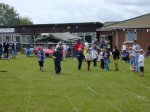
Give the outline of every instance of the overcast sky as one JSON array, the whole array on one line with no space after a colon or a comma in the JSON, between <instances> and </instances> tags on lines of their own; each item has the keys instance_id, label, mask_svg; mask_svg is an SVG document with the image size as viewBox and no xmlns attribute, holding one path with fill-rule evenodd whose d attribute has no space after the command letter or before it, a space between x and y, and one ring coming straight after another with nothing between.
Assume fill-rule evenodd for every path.
<instances>
[{"instance_id":1,"label":"overcast sky","mask_svg":"<svg viewBox=\"0 0 150 112\"><path fill-rule=\"evenodd\" d=\"M138 16L145 14L150 13L150 0L0 0L0 2L6 3L14 7L21 16L26 16L30 18L34 23L35 24L40 24L59 23L67 23L86 22L98 22L115 21L119 21L132 18Z\"/></svg>"}]
</instances>

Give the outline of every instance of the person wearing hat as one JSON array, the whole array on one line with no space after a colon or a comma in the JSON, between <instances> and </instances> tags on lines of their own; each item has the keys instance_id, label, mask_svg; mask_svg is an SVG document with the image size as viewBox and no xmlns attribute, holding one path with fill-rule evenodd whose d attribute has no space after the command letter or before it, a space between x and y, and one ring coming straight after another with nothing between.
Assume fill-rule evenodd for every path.
<instances>
[{"instance_id":1,"label":"person wearing hat","mask_svg":"<svg viewBox=\"0 0 150 112\"><path fill-rule=\"evenodd\" d=\"M144 75L144 59L145 61L144 56L144 52L142 48L139 52L140 54L138 60L140 71L140 76L143 77Z\"/></svg>"}]
</instances>

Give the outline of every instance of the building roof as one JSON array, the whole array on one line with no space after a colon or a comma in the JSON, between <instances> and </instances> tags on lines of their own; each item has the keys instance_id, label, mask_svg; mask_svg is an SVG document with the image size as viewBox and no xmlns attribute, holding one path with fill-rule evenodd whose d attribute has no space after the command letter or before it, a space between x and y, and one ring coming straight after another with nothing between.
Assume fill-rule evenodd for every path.
<instances>
[{"instance_id":1,"label":"building roof","mask_svg":"<svg viewBox=\"0 0 150 112\"><path fill-rule=\"evenodd\" d=\"M121 21L108 21L110 22L106 22L104 23L104 27L114 24L118 23L119 22Z\"/></svg>"},{"instance_id":2,"label":"building roof","mask_svg":"<svg viewBox=\"0 0 150 112\"><path fill-rule=\"evenodd\" d=\"M36 41L40 41L45 40L43 41L48 40L52 40L50 38L61 41L69 41L77 39L83 39L81 37L70 34L72 33L66 32L64 33L50 33L45 35L48 35L44 38L39 39ZM41 35L43 35L42 33Z\"/></svg>"},{"instance_id":3,"label":"building roof","mask_svg":"<svg viewBox=\"0 0 150 112\"><path fill-rule=\"evenodd\" d=\"M133 18L119 22L111 25L105 26L99 29L96 30L98 31L112 31L112 29L117 29L132 28L150 28L150 13L148 14L147 14Z\"/></svg>"},{"instance_id":4,"label":"building roof","mask_svg":"<svg viewBox=\"0 0 150 112\"><path fill-rule=\"evenodd\" d=\"M59 23L45 24L39 24L25 25L0 25L0 28L9 28L7 27L11 28L14 27L12 28L23 27L38 27L45 26L49 27L56 26L75 26L82 25L80 26L84 25L82 26L91 25L103 26L103 24L99 22L82 22L84 23L80 22L82 23Z\"/></svg>"}]
</instances>

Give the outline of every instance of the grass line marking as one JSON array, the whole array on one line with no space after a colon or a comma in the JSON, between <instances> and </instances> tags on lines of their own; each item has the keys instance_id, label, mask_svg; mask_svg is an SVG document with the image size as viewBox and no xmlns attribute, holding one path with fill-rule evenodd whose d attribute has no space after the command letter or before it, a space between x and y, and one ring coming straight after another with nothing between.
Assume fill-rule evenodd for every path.
<instances>
[{"instance_id":1,"label":"grass line marking","mask_svg":"<svg viewBox=\"0 0 150 112\"><path fill-rule=\"evenodd\" d=\"M106 102L110 105L111 105L111 107L115 108L113 109L120 111L118 112L122 112L120 109L111 103L107 101ZM96 91L89 86L87 84L87 88L97 95L99 95Z\"/></svg>"},{"instance_id":2,"label":"grass line marking","mask_svg":"<svg viewBox=\"0 0 150 112\"><path fill-rule=\"evenodd\" d=\"M89 86L87 84L87 88L93 92L93 93L98 94L96 91Z\"/></svg>"},{"instance_id":3,"label":"grass line marking","mask_svg":"<svg viewBox=\"0 0 150 112\"><path fill-rule=\"evenodd\" d=\"M79 112L78 109L73 103L70 99L69 96L67 96L65 92L63 92L65 97L69 102L73 108L76 112Z\"/></svg>"},{"instance_id":4,"label":"grass line marking","mask_svg":"<svg viewBox=\"0 0 150 112\"><path fill-rule=\"evenodd\" d=\"M135 96L136 96L137 99L140 99L146 101L150 101L145 98L145 97L138 95L131 91L127 90L129 93Z\"/></svg>"},{"instance_id":5,"label":"grass line marking","mask_svg":"<svg viewBox=\"0 0 150 112\"><path fill-rule=\"evenodd\" d=\"M118 107L107 101L107 103L113 107L114 109L119 111L120 112L124 112L122 111L118 108Z\"/></svg>"},{"instance_id":6,"label":"grass line marking","mask_svg":"<svg viewBox=\"0 0 150 112\"><path fill-rule=\"evenodd\" d=\"M31 98L31 81L30 79L29 88L29 92L28 96L27 107L26 112L29 112L29 106Z\"/></svg>"},{"instance_id":7,"label":"grass line marking","mask_svg":"<svg viewBox=\"0 0 150 112\"><path fill-rule=\"evenodd\" d=\"M150 87L146 86L145 84L141 84L141 86L143 86L148 89L150 89Z\"/></svg>"}]
</instances>

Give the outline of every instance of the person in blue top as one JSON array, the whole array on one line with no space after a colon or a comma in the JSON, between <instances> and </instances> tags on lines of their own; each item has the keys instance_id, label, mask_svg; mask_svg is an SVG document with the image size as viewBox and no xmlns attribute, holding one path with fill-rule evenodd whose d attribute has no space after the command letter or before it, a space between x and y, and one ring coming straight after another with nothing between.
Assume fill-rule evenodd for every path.
<instances>
[{"instance_id":1,"label":"person in blue top","mask_svg":"<svg viewBox=\"0 0 150 112\"><path fill-rule=\"evenodd\" d=\"M77 56L78 60L78 70L81 70L82 62L83 58L84 60L83 50L82 52L81 48L78 48Z\"/></svg>"},{"instance_id":2,"label":"person in blue top","mask_svg":"<svg viewBox=\"0 0 150 112\"><path fill-rule=\"evenodd\" d=\"M52 56L54 60L55 73L58 74L62 73L61 72L61 64L62 58L62 54L60 50L62 48L58 47L57 47L53 54L53 56Z\"/></svg>"},{"instance_id":3,"label":"person in blue top","mask_svg":"<svg viewBox=\"0 0 150 112\"><path fill-rule=\"evenodd\" d=\"M38 56L38 60L40 68L40 72L41 70L43 73L43 69L45 57L45 53L43 49L43 48L42 46L37 55Z\"/></svg>"}]
</instances>

